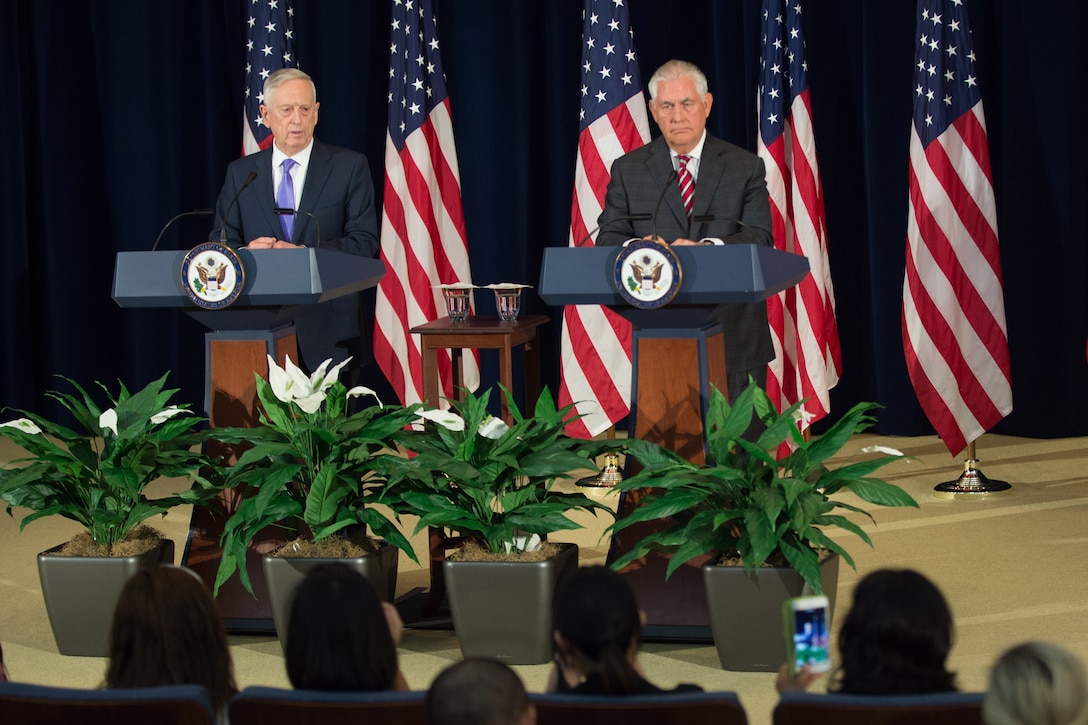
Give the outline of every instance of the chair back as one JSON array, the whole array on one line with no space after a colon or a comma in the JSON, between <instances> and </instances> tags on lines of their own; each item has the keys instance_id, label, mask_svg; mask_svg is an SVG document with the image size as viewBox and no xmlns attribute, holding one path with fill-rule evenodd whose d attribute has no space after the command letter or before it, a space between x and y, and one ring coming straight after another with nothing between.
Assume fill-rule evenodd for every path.
<instances>
[{"instance_id":1,"label":"chair back","mask_svg":"<svg viewBox=\"0 0 1088 725\"><path fill-rule=\"evenodd\" d=\"M851 695L839 693L784 693L773 712L773 725L904 725L918 723L929 725L982 725L982 707L985 693L939 693L920 695Z\"/></svg>"},{"instance_id":2,"label":"chair back","mask_svg":"<svg viewBox=\"0 0 1088 725\"><path fill-rule=\"evenodd\" d=\"M131 725L153 723L157 725L213 725L214 721L209 693L202 685L176 685L144 688L101 690L75 689L10 682L0 682L0 723L44 725Z\"/></svg>"},{"instance_id":3,"label":"chair back","mask_svg":"<svg viewBox=\"0 0 1088 725\"><path fill-rule=\"evenodd\" d=\"M717 725L747 725L747 715L736 694L732 692L701 692L691 693L621 696L595 696L564 694L531 695L530 700L536 705L537 725L691 725L695 723L713 723Z\"/></svg>"},{"instance_id":4,"label":"chair back","mask_svg":"<svg viewBox=\"0 0 1088 725\"><path fill-rule=\"evenodd\" d=\"M426 693L422 691L404 692L332 692L261 687L246 687L232 699L229 706L230 725L357 725L361 723L396 723L400 725L429 725L426 703Z\"/></svg>"}]
</instances>

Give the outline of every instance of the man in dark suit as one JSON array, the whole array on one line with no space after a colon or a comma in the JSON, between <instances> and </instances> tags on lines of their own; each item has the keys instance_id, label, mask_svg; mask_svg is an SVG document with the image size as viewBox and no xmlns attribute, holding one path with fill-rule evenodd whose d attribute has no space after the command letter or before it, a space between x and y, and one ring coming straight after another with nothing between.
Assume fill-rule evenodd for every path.
<instances>
[{"instance_id":1,"label":"man in dark suit","mask_svg":"<svg viewBox=\"0 0 1088 725\"><path fill-rule=\"evenodd\" d=\"M373 184L367 159L360 153L322 143L313 137L319 110L314 82L308 75L296 69L282 69L270 74L263 87L262 122L272 131L274 143L266 150L236 160L228 166L225 183L218 198L216 220L224 220L228 240L234 245L256 250L315 246L373 258L379 249ZM361 295L349 295L325 303L299 308L295 316L296 334L303 366L311 371L329 357L336 364L352 354L352 368L370 361L370 334L373 312L361 305ZM287 207L313 214L320 222L316 224L305 214L278 216L272 210ZM217 226L208 238L217 242L221 233ZM241 190L252 172L256 174L249 187ZM225 211L237 194L237 201L228 216Z\"/></svg>"},{"instance_id":2,"label":"man in dark suit","mask_svg":"<svg viewBox=\"0 0 1088 725\"><path fill-rule=\"evenodd\" d=\"M773 244L764 162L752 153L707 134L706 123L713 100L702 72L694 64L672 59L656 71L649 81L649 109L663 136L613 161L600 226L599 245L620 245L632 238L649 238L656 233L661 242L676 246L698 244ZM774 357L768 325L766 304L723 304L714 311L723 328L729 396L732 401L746 388L749 375L765 388L767 363ZM655 214L654 219L630 221L621 218L639 214Z\"/></svg>"}]
</instances>

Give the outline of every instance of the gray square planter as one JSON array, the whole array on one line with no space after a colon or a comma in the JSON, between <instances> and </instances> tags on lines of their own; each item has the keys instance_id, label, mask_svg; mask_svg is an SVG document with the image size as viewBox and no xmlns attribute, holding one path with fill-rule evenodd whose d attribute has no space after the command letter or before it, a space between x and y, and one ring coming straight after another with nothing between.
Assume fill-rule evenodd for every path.
<instances>
[{"instance_id":1,"label":"gray square planter","mask_svg":"<svg viewBox=\"0 0 1088 725\"><path fill-rule=\"evenodd\" d=\"M463 656L494 658L508 664L540 664L552 661L552 628L551 606L556 581L566 571L576 569L578 565L578 546L563 542L559 555L551 559L538 562L477 562L444 560L443 569L453 623Z\"/></svg>"},{"instance_id":2,"label":"gray square planter","mask_svg":"<svg viewBox=\"0 0 1088 725\"><path fill-rule=\"evenodd\" d=\"M334 563L343 563L359 572L371 582L382 601L391 601L395 597L399 560L399 551L395 546L382 542L381 548L367 556L352 558L294 558L263 555L262 562L276 631L282 648L286 645L287 631L295 589L309 571L320 565Z\"/></svg>"},{"instance_id":3,"label":"gray square planter","mask_svg":"<svg viewBox=\"0 0 1088 725\"><path fill-rule=\"evenodd\" d=\"M787 655L784 637L783 604L789 598L813 595L812 589L793 568L765 567L748 576L742 567L706 565L703 569L711 628L721 665L724 669L734 671L777 672ZM840 556L834 555L820 565L822 590L829 600L828 623L829 631L834 610Z\"/></svg>"},{"instance_id":4,"label":"gray square planter","mask_svg":"<svg viewBox=\"0 0 1088 725\"><path fill-rule=\"evenodd\" d=\"M64 655L108 657L108 637L115 609L122 588L129 578L138 571L156 566L161 563L172 564L174 560L174 542L165 539L158 547L138 556L122 557L72 557L55 555L64 545L59 545L39 554L37 560L40 580L49 620L59 652Z\"/></svg>"}]
</instances>

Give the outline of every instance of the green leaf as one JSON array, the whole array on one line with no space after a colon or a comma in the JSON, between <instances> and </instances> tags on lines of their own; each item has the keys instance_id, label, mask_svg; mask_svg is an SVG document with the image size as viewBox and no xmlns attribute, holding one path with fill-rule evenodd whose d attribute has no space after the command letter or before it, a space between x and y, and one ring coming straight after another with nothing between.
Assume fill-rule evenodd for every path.
<instances>
[{"instance_id":1,"label":"green leaf","mask_svg":"<svg viewBox=\"0 0 1088 725\"><path fill-rule=\"evenodd\" d=\"M843 487L869 503L884 506L901 506L918 507L918 503L908 494L897 486L878 479L872 479L866 478L844 483Z\"/></svg>"},{"instance_id":2,"label":"green leaf","mask_svg":"<svg viewBox=\"0 0 1088 725\"><path fill-rule=\"evenodd\" d=\"M819 565L819 558L816 552L809 547L799 546L789 540L783 540L781 546L782 552L789 563L813 589L814 593L823 594Z\"/></svg>"}]
</instances>

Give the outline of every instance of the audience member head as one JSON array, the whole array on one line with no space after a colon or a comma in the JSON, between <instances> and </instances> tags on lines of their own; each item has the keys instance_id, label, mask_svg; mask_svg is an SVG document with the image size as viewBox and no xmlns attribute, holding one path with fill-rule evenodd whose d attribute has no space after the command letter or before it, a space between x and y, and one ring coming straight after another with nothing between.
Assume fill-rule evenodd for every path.
<instances>
[{"instance_id":1,"label":"audience member head","mask_svg":"<svg viewBox=\"0 0 1088 725\"><path fill-rule=\"evenodd\" d=\"M200 684L208 688L215 710L222 711L233 694L237 691L225 628L209 591L197 575L188 569L172 566L160 566L138 572L128 580L122 590L115 610L109 637L109 659L106 680L106 688L134 688L181 684Z\"/></svg>"},{"instance_id":2,"label":"audience member head","mask_svg":"<svg viewBox=\"0 0 1088 725\"><path fill-rule=\"evenodd\" d=\"M561 666L563 660L569 661L587 676L594 675L599 678L604 694L633 694L641 680L634 666L641 639L642 617L630 588L620 575L603 566L580 567L557 582L552 611L555 643Z\"/></svg>"},{"instance_id":3,"label":"audience member head","mask_svg":"<svg viewBox=\"0 0 1088 725\"><path fill-rule=\"evenodd\" d=\"M533 725L536 720L535 709L528 699L522 681L509 666L494 660L470 658L449 666L436 677L427 694L427 706L432 725Z\"/></svg>"},{"instance_id":4,"label":"audience member head","mask_svg":"<svg viewBox=\"0 0 1088 725\"><path fill-rule=\"evenodd\" d=\"M395 644L381 601L370 582L361 574L344 564L335 563L316 567L308 573L295 592L289 621L285 652L287 672L292 685L298 689L333 691L383 691L396 689L399 674Z\"/></svg>"},{"instance_id":5,"label":"audience member head","mask_svg":"<svg viewBox=\"0 0 1088 725\"><path fill-rule=\"evenodd\" d=\"M855 590L854 601L839 634L840 665L837 671L837 690L853 694L913 694L955 691L954 675L945 668L953 637L953 626L951 612L942 594L932 582L916 571L883 569L873 572L862 579Z\"/></svg>"},{"instance_id":6,"label":"audience member head","mask_svg":"<svg viewBox=\"0 0 1088 725\"><path fill-rule=\"evenodd\" d=\"M991 672L983 713L984 721L989 725L1085 725L1088 721L1088 684L1084 666L1076 656L1057 645L1043 642L1027 642L1009 649L996 662Z\"/></svg>"}]
</instances>

